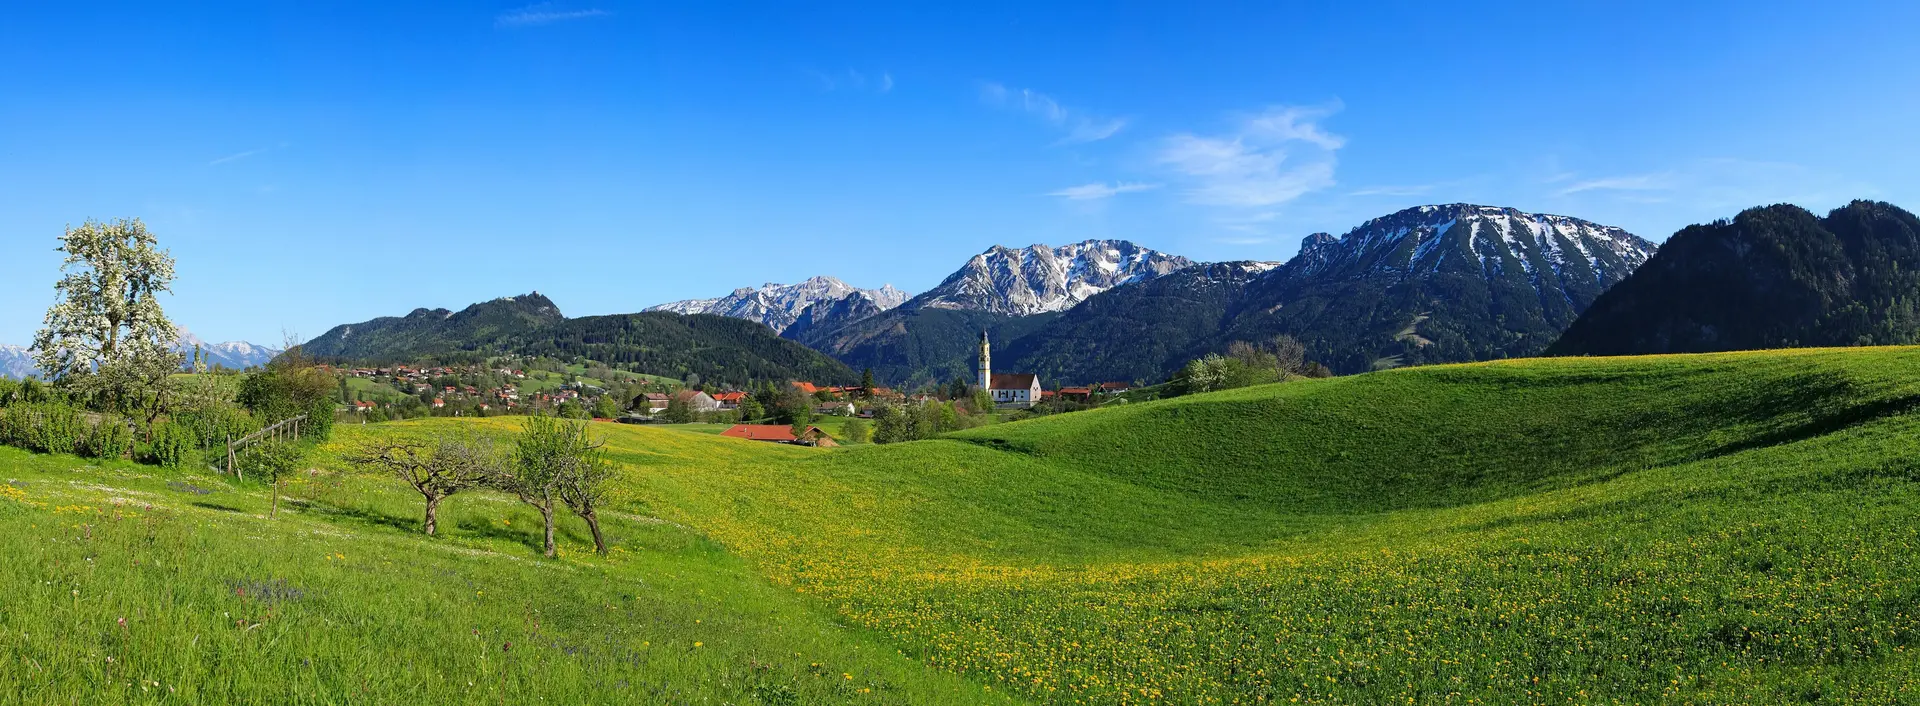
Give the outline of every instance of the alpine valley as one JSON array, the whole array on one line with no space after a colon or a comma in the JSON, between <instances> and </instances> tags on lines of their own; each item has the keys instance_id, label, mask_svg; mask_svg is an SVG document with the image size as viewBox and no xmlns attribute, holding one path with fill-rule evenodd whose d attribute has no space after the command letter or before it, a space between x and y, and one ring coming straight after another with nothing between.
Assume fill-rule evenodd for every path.
<instances>
[{"instance_id":1,"label":"alpine valley","mask_svg":"<svg viewBox=\"0 0 1920 706\"><path fill-rule=\"evenodd\" d=\"M822 274L796 283L743 287L722 298L673 301L631 315L566 319L551 301L537 293L480 303L459 312L431 308L334 328L305 345L310 355L345 360L451 359L507 352L591 357L646 373L675 376L697 371L706 379L744 381L792 374L830 382L867 369L882 383L911 386L972 376L981 333L987 333L1005 369L1036 373L1052 383L1159 382L1193 358L1222 351L1233 341L1265 341L1284 334L1303 342L1309 357L1342 374L1410 365L1539 355L1603 293L1653 256L1655 245L1621 229L1574 218L1479 205L1453 204L1414 207L1368 221L1340 236L1314 233L1288 261L1201 263L1122 240L1091 240L1059 246L992 247L974 256L937 286L912 298L890 285L868 290ZM724 361L710 351L733 351ZM826 357L799 354L809 348Z\"/></svg>"}]
</instances>

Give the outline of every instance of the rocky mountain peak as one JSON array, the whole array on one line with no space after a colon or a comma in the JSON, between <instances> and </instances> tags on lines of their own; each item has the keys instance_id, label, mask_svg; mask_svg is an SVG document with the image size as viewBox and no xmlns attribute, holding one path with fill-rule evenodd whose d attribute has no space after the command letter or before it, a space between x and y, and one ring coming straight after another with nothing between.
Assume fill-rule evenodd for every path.
<instances>
[{"instance_id":1,"label":"rocky mountain peak","mask_svg":"<svg viewBox=\"0 0 1920 706\"><path fill-rule=\"evenodd\" d=\"M1169 255L1122 240L1089 240L1057 247L1038 244L1019 249L995 246L971 258L966 265L934 289L911 300L912 307L974 310L1018 316L1065 310L1092 296L1116 286L1155 278L1194 264L1184 257Z\"/></svg>"}]
</instances>

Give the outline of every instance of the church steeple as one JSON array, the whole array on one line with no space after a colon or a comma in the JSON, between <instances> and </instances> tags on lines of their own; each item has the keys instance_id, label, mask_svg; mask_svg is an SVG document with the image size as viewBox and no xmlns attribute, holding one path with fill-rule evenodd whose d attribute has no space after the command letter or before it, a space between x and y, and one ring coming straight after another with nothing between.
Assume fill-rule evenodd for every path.
<instances>
[{"instance_id":1,"label":"church steeple","mask_svg":"<svg viewBox=\"0 0 1920 706\"><path fill-rule=\"evenodd\" d=\"M988 333L983 329L980 339L978 370L979 377L978 386L983 390L991 390L990 343Z\"/></svg>"}]
</instances>

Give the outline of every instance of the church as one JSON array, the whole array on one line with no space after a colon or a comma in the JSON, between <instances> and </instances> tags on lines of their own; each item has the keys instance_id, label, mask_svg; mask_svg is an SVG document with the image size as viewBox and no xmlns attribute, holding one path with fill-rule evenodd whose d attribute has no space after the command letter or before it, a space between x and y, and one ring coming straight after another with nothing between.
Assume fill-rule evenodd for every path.
<instances>
[{"instance_id":1,"label":"church","mask_svg":"<svg viewBox=\"0 0 1920 706\"><path fill-rule=\"evenodd\" d=\"M994 374L991 370L989 336L984 330L981 335L978 368L978 386L988 391L996 407L1011 408L1031 408L1041 397L1042 388L1035 373L1010 373Z\"/></svg>"}]
</instances>

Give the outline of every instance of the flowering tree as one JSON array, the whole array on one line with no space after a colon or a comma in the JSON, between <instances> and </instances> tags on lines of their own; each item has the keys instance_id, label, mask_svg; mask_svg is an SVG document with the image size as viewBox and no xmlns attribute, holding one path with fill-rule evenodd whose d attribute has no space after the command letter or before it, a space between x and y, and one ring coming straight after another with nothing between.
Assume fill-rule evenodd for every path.
<instances>
[{"instance_id":1,"label":"flowering tree","mask_svg":"<svg viewBox=\"0 0 1920 706\"><path fill-rule=\"evenodd\" d=\"M66 254L61 278L55 285L57 300L47 313L33 344L37 366L54 381L74 392L119 410L146 409L150 422L164 404L168 376L180 369L181 357L169 349L178 334L158 303L157 294L168 291L175 272L172 256L158 248L154 237L138 219L107 222L89 221L64 233L59 251Z\"/></svg>"}]
</instances>

